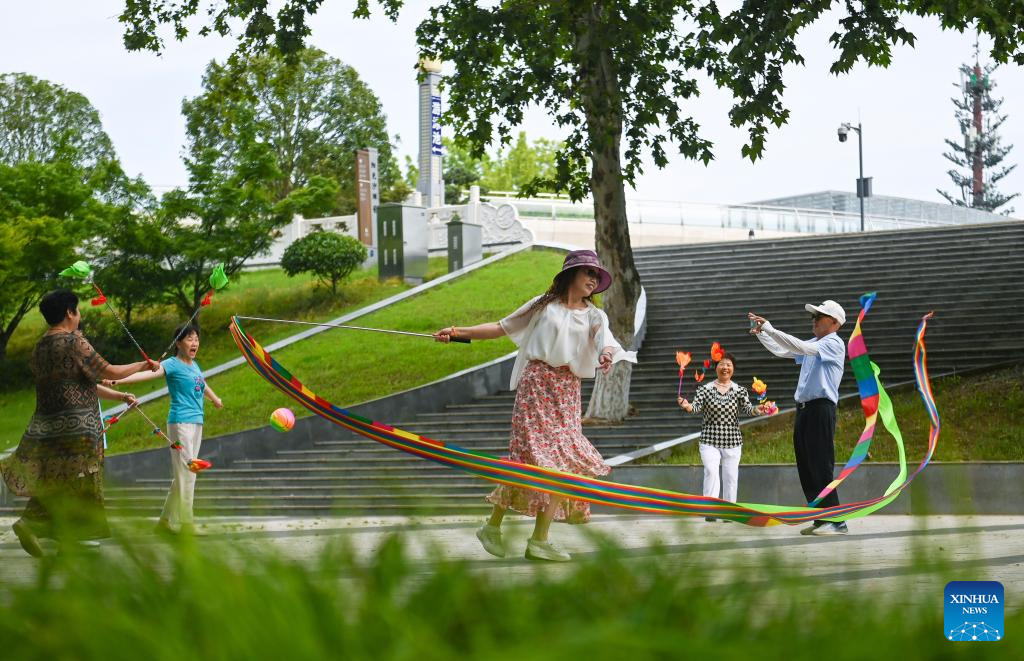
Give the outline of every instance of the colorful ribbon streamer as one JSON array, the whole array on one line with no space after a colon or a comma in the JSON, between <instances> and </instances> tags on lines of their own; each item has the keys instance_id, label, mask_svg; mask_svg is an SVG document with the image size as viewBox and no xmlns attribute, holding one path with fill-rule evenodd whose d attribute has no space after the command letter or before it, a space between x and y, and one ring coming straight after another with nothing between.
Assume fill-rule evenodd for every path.
<instances>
[{"instance_id":1,"label":"colorful ribbon streamer","mask_svg":"<svg viewBox=\"0 0 1024 661\"><path fill-rule=\"evenodd\" d=\"M928 454L911 476L906 477L906 463L902 448L900 474L883 495L867 500L824 508L740 503L647 487L615 483L506 460L425 437L356 415L325 400L308 389L241 327L238 316L233 317L229 328L236 343L249 365L268 382L315 414L367 438L419 457L468 472L493 482L537 490L574 499L637 511L722 518L757 527L781 524L795 525L817 520L842 521L865 516L893 501L929 462L938 438L939 422L928 380L923 339L928 314L919 325L915 350L915 377L931 421Z\"/></svg>"},{"instance_id":2,"label":"colorful ribbon streamer","mask_svg":"<svg viewBox=\"0 0 1024 661\"><path fill-rule=\"evenodd\" d=\"M877 296L874 291L863 295L860 299L861 308L852 334L848 342L848 358L856 379L863 412L865 416L865 426L857 443L854 447L846 464L838 476L817 495L809 504L815 505L831 492L861 465L867 455L875 432L880 398L880 392L884 391L877 376L879 369L870 359L862 330L862 322Z\"/></svg>"}]
</instances>

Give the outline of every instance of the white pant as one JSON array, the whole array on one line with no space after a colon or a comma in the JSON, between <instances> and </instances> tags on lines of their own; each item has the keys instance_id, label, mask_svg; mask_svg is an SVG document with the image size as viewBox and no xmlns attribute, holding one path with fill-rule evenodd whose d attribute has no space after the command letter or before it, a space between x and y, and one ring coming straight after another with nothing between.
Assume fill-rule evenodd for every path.
<instances>
[{"instance_id":1,"label":"white pant","mask_svg":"<svg viewBox=\"0 0 1024 661\"><path fill-rule=\"evenodd\" d=\"M171 449L172 482L163 507L161 518L167 521L172 529L177 529L183 524L193 524L193 500L196 477L188 468L185 459L199 457L203 425L192 423L174 423L167 425L167 437L182 444L183 450Z\"/></svg>"},{"instance_id":2,"label":"white pant","mask_svg":"<svg viewBox=\"0 0 1024 661\"><path fill-rule=\"evenodd\" d=\"M736 502L738 486L738 468L742 451L742 446L731 448L720 448L706 444L700 442L699 449L704 468L703 481L703 495L721 499L731 502ZM720 466L722 475L721 483L719 479L719 470ZM723 493L719 495L720 485Z\"/></svg>"}]
</instances>

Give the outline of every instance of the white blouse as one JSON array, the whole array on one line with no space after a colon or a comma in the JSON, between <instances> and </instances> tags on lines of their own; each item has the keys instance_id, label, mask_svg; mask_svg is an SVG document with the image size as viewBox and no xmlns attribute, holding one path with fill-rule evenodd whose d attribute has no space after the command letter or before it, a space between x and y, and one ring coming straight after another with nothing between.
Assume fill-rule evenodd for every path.
<instances>
[{"instance_id":1,"label":"white blouse","mask_svg":"<svg viewBox=\"0 0 1024 661\"><path fill-rule=\"evenodd\" d=\"M606 313L588 302L586 309L575 310L567 307L557 300L551 302L539 311L526 312L539 297L533 298L510 315L499 322L509 337L519 348L511 379L511 389L516 388L524 368L530 360L541 360L553 367L569 366L572 372L580 378L595 378L601 350L609 346L613 348L612 363L624 361L636 363L636 352L624 350L612 335Z\"/></svg>"}]
</instances>

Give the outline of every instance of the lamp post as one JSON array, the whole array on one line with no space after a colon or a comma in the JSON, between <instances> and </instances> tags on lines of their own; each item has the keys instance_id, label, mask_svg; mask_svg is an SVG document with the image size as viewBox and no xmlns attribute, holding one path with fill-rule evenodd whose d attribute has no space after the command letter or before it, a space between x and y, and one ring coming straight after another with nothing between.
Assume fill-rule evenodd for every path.
<instances>
[{"instance_id":1,"label":"lamp post","mask_svg":"<svg viewBox=\"0 0 1024 661\"><path fill-rule=\"evenodd\" d=\"M860 230L862 233L865 229L864 198L871 196L871 178L865 178L863 170L863 151L862 128L860 122L855 126L850 123L842 123L837 130L839 142L846 142L850 130L857 131L858 137L859 175L857 182L857 195L859 199L860 211Z\"/></svg>"}]
</instances>

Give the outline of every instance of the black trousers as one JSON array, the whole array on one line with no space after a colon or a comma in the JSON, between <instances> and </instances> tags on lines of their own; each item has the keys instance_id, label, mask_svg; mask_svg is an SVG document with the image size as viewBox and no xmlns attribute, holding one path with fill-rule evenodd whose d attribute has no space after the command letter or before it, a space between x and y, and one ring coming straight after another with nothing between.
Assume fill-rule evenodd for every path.
<instances>
[{"instance_id":1,"label":"black trousers","mask_svg":"<svg viewBox=\"0 0 1024 661\"><path fill-rule=\"evenodd\" d=\"M834 478L834 438L836 426L836 405L830 399L822 398L797 405L793 437L797 468L802 489L809 504ZM840 504L837 491L832 491L816 506L824 508Z\"/></svg>"}]
</instances>

